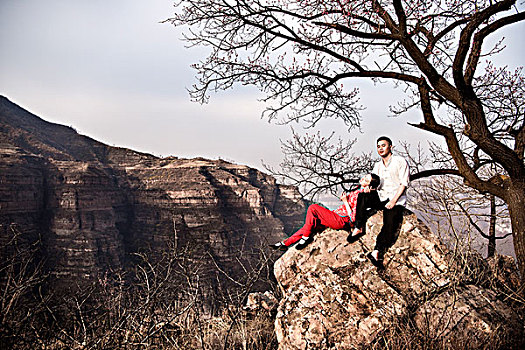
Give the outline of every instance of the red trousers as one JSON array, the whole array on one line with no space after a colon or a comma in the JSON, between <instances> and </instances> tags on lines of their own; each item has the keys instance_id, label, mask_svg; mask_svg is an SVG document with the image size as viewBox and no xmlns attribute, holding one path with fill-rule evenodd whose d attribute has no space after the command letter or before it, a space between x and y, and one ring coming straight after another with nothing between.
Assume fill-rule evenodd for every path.
<instances>
[{"instance_id":1,"label":"red trousers","mask_svg":"<svg viewBox=\"0 0 525 350\"><path fill-rule=\"evenodd\" d=\"M287 246L292 245L303 237L308 237L313 232L319 232L328 227L336 230L342 229L349 223L350 219L349 217L342 217L330 210L322 206L315 204L308 207L305 223L302 228L301 228L290 237L283 242Z\"/></svg>"}]
</instances>

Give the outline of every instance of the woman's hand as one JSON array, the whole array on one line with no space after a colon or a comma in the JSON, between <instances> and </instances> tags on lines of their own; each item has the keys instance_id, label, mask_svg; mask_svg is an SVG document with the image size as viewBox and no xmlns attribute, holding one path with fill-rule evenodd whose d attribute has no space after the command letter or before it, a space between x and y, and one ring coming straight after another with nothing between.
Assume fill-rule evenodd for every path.
<instances>
[{"instance_id":1,"label":"woman's hand","mask_svg":"<svg viewBox=\"0 0 525 350\"><path fill-rule=\"evenodd\" d=\"M340 195L340 200L344 202L347 202L348 200L347 198L347 194L345 192L341 192L343 193Z\"/></svg>"}]
</instances>

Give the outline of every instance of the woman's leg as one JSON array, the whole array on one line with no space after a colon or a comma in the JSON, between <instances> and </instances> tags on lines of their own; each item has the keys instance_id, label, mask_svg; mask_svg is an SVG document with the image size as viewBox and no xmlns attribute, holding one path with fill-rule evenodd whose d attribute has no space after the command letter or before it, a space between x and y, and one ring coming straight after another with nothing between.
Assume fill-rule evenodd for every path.
<instances>
[{"instance_id":1,"label":"woman's leg","mask_svg":"<svg viewBox=\"0 0 525 350\"><path fill-rule=\"evenodd\" d=\"M342 229L345 225L348 219L343 218L337 214L326 208L317 204L309 205L304 226L286 240L284 242L285 246L289 246L301 239L303 237L309 237L310 234L315 231L320 231L328 227L335 229Z\"/></svg>"}]
</instances>

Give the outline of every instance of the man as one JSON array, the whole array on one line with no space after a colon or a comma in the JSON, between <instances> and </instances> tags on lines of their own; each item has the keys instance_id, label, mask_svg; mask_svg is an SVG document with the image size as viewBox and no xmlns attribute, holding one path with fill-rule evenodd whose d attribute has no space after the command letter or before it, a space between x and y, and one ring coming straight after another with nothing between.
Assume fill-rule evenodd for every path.
<instances>
[{"instance_id":1,"label":"man","mask_svg":"<svg viewBox=\"0 0 525 350\"><path fill-rule=\"evenodd\" d=\"M406 189L409 183L409 167L407 161L400 156L392 155L392 142L390 138L384 136L377 138L377 152L381 158L374 166L373 173L378 174L381 179L381 183L378 189L379 198L382 202L386 203L383 211L383 226L376 239L376 244L374 250L366 255L376 267L384 269L383 261L386 251L394 244L398 237L401 224L402 224L404 207L406 202Z\"/></svg>"}]
</instances>

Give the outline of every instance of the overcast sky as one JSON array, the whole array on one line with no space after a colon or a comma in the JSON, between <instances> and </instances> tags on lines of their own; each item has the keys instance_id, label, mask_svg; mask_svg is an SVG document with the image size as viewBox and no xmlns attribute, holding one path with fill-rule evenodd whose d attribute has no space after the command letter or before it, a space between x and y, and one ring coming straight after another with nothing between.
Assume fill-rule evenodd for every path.
<instances>
[{"instance_id":1,"label":"overcast sky","mask_svg":"<svg viewBox=\"0 0 525 350\"><path fill-rule=\"evenodd\" d=\"M46 120L72 126L82 133L105 143L163 156L220 158L261 168L261 160L276 166L281 158L279 139L287 139L290 135L290 127L271 124L259 118L263 107L257 100L259 96L254 89L239 87L230 92L212 96L210 103L203 106L190 101L186 90L193 82L194 71L189 66L205 56L204 49L186 49L180 38L180 31L169 24L159 23L174 13L171 0L113 0L109 1L39 0L0 0L0 94ZM364 82L362 89L362 103L369 108L363 114L365 121L361 134L357 131L349 136L359 138L357 151L373 151L375 138L382 134L390 135L394 140L423 141L430 136L405 124L421 120L418 113L395 119L387 118L388 106L402 91L394 91L387 86L376 87ZM521 24L507 33L509 49L502 61L512 67L523 65L524 57L521 43L525 25ZM344 125L328 120L319 126L328 135L333 128L345 135Z\"/></svg>"}]
</instances>

